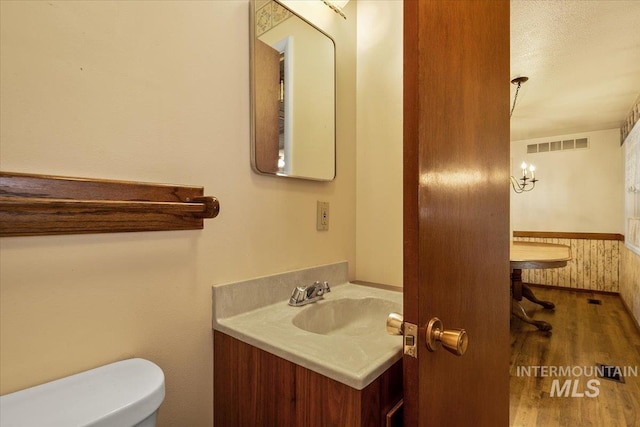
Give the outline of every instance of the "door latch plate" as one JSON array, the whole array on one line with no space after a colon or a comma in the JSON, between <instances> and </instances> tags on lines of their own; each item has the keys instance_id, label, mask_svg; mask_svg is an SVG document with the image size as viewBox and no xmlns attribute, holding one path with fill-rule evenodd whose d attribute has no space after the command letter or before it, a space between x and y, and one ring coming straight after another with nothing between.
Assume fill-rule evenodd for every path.
<instances>
[{"instance_id":1,"label":"door latch plate","mask_svg":"<svg viewBox=\"0 0 640 427\"><path fill-rule=\"evenodd\" d=\"M404 329L403 346L404 354L412 357L417 358L418 340L418 329L417 325L404 321Z\"/></svg>"}]
</instances>

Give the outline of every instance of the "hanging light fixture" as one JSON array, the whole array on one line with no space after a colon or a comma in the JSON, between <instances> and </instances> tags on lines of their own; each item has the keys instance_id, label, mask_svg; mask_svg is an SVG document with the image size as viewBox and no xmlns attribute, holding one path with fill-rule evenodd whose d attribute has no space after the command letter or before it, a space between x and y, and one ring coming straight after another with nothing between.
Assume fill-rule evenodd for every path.
<instances>
[{"instance_id":1,"label":"hanging light fixture","mask_svg":"<svg viewBox=\"0 0 640 427\"><path fill-rule=\"evenodd\" d=\"M349 1L350 0L322 0L323 2L335 12L337 13L345 19L346 19L346 16L342 10L346 5Z\"/></svg>"},{"instance_id":2,"label":"hanging light fixture","mask_svg":"<svg viewBox=\"0 0 640 427\"><path fill-rule=\"evenodd\" d=\"M510 181L514 191L518 194L524 192L533 190L537 181L538 181L535 177L535 172L536 168L532 165L527 165L524 161L521 165L522 176L516 179L514 176L510 176ZM512 107L510 113L510 119L515 108L519 91L523 83L525 83L529 78L525 76L521 76L511 80L511 83L517 86Z\"/></svg>"},{"instance_id":3,"label":"hanging light fixture","mask_svg":"<svg viewBox=\"0 0 640 427\"><path fill-rule=\"evenodd\" d=\"M525 76L521 76L513 79L511 81L512 84L517 85L516 92L514 98L513 104L510 113L510 117L511 117L515 108L518 95L520 89L522 84L528 81L529 78Z\"/></svg>"},{"instance_id":4,"label":"hanging light fixture","mask_svg":"<svg viewBox=\"0 0 640 427\"><path fill-rule=\"evenodd\" d=\"M537 181L539 181L535 177L535 172L536 168L532 165L527 165L524 161L521 165L522 177L517 179L513 176L510 176L510 180L514 191L518 194L524 192L533 190Z\"/></svg>"}]
</instances>

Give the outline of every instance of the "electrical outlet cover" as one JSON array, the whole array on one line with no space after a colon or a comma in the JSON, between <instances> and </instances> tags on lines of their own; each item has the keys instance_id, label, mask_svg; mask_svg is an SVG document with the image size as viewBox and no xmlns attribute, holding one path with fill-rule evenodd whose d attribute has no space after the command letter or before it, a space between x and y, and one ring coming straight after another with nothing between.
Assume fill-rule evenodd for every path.
<instances>
[{"instance_id":1,"label":"electrical outlet cover","mask_svg":"<svg viewBox=\"0 0 640 427\"><path fill-rule=\"evenodd\" d=\"M329 202L325 202L317 201L317 231L324 231L329 230Z\"/></svg>"}]
</instances>

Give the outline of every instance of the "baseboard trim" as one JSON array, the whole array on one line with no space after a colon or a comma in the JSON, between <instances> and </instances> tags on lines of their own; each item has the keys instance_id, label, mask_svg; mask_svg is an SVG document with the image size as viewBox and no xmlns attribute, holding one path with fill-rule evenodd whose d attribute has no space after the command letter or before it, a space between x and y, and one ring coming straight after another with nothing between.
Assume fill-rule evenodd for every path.
<instances>
[{"instance_id":1,"label":"baseboard trim","mask_svg":"<svg viewBox=\"0 0 640 427\"><path fill-rule=\"evenodd\" d=\"M618 296L624 308L631 318L638 332L640 333L640 322L635 316L633 312L619 292L612 292L608 291L594 290L578 288L573 288L557 286L544 285L540 284L528 283L522 283L534 288L556 289L566 291L571 291L583 293L590 293L606 295L614 295Z\"/></svg>"},{"instance_id":2,"label":"baseboard trim","mask_svg":"<svg viewBox=\"0 0 640 427\"><path fill-rule=\"evenodd\" d=\"M635 316L633 312L621 295L620 294L620 299L625 309L632 319L635 326L639 333L640 333L640 324L638 320Z\"/></svg>"}]
</instances>

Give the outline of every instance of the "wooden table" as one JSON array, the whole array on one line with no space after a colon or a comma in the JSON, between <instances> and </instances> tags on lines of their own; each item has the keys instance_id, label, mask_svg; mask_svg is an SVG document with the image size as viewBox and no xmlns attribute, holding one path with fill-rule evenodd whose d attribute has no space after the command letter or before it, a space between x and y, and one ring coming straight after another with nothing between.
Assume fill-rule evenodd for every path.
<instances>
[{"instance_id":1,"label":"wooden table","mask_svg":"<svg viewBox=\"0 0 640 427\"><path fill-rule=\"evenodd\" d=\"M512 307L512 313L527 323L534 325L540 330L547 331L552 329L552 325L544 321L537 321L530 317L520 302L524 297L546 309L554 309L555 305L551 302L537 299L532 291L527 284L522 283L522 269L540 269L564 267L571 258L571 252L570 247L565 245L531 242L518 242L511 242L510 253L511 279Z\"/></svg>"}]
</instances>

